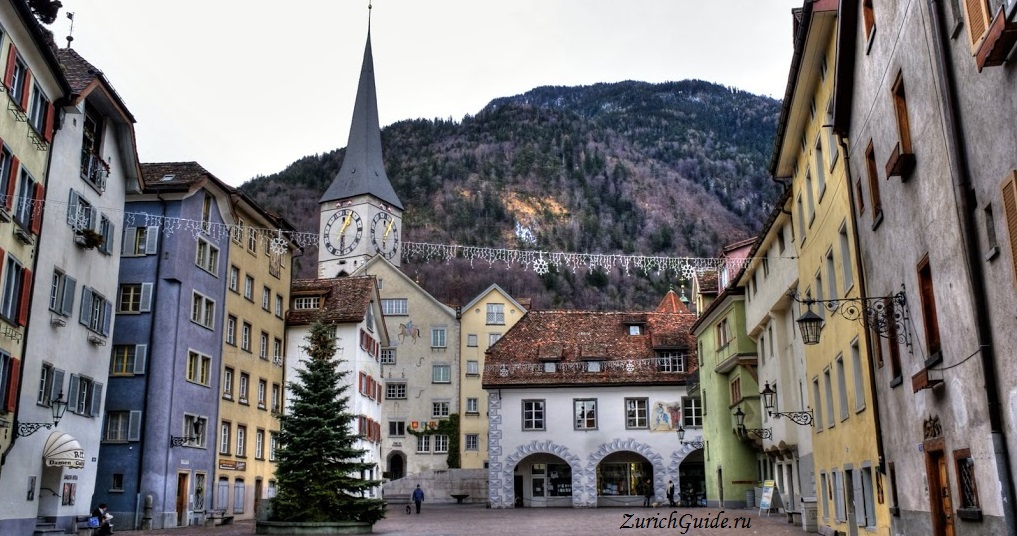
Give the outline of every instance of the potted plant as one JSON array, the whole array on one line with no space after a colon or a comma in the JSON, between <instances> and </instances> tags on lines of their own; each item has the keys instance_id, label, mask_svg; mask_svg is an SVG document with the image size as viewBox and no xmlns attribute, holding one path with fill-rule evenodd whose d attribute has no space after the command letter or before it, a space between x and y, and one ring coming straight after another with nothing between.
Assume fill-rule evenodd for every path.
<instances>
[{"instance_id":1,"label":"potted plant","mask_svg":"<svg viewBox=\"0 0 1017 536\"><path fill-rule=\"evenodd\" d=\"M86 249L92 249L102 245L104 238L100 233L93 229L87 228L76 230L76 242Z\"/></svg>"}]
</instances>

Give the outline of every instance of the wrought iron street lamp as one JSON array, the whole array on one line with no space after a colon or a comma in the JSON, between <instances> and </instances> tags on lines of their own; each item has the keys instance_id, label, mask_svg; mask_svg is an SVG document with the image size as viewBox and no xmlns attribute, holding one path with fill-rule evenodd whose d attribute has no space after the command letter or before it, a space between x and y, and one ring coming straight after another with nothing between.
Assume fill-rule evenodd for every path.
<instances>
[{"instance_id":1,"label":"wrought iron street lamp","mask_svg":"<svg viewBox=\"0 0 1017 536\"><path fill-rule=\"evenodd\" d=\"M754 428L746 428L744 424L745 417L746 415L739 405L734 413L736 419L737 429L744 434L751 434L761 439L770 439L772 436L772 430L768 428L762 428L758 429Z\"/></svg>"},{"instance_id":2,"label":"wrought iron street lamp","mask_svg":"<svg viewBox=\"0 0 1017 536\"><path fill-rule=\"evenodd\" d=\"M768 382L764 384L764 390L760 393L764 407L767 411L769 416L780 419L784 415L797 424L803 426L812 426L814 421L814 416L811 410L796 412L777 412L773 411L776 406L776 390L772 388Z\"/></svg>"},{"instance_id":3,"label":"wrought iron street lamp","mask_svg":"<svg viewBox=\"0 0 1017 536\"><path fill-rule=\"evenodd\" d=\"M902 290L890 296L847 298L820 300L810 298L800 299L796 290L791 290L788 294L793 300L806 305L807 309L797 320L804 344L809 345L818 344L821 332L825 324L824 318L812 311L813 303L832 314L838 314L846 319L863 323L879 336L905 344L911 353L913 350L909 328L910 314L903 285Z\"/></svg>"},{"instance_id":4,"label":"wrought iron street lamp","mask_svg":"<svg viewBox=\"0 0 1017 536\"><path fill-rule=\"evenodd\" d=\"M687 442L684 439L686 431L679 422L678 427L676 431L680 442L683 446L687 444L695 448L700 449L704 447L704 442L700 439L698 439Z\"/></svg>"},{"instance_id":5,"label":"wrought iron street lamp","mask_svg":"<svg viewBox=\"0 0 1017 536\"><path fill-rule=\"evenodd\" d=\"M67 407L67 402L63 400L61 391L56 400L53 400L50 405L53 423L42 423L38 422L28 423L17 422L16 437L25 437L33 434L42 428L51 429L57 425L64 415Z\"/></svg>"},{"instance_id":6,"label":"wrought iron street lamp","mask_svg":"<svg viewBox=\"0 0 1017 536\"><path fill-rule=\"evenodd\" d=\"M192 422L193 436L170 436L171 443L171 447L178 447L192 441L198 441L201 436L201 432L204 419L194 419Z\"/></svg>"}]
</instances>

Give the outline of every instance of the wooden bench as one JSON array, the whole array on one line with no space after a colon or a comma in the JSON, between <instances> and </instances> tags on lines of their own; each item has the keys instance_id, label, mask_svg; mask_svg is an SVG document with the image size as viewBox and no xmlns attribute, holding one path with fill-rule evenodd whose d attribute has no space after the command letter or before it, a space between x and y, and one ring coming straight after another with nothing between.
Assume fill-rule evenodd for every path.
<instances>
[{"instance_id":1,"label":"wooden bench","mask_svg":"<svg viewBox=\"0 0 1017 536\"><path fill-rule=\"evenodd\" d=\"M386 504L410 504L412 503L410 494L389 494L384 496L384 500Z\"/></svg>"},{"instance_id":2,"label":"wooden bench","mask_svg":"<svg viewBox=\"0 0 1017 536\"><path fill-rule=\"evenodd\" d=\"M93 516L90 515L79 515L75 517L75 534L82 535L88 535L93 534L95 530L88 526L89 519Z\"/></svg>"},{"instance_id":3,"label":"wooden bench","mask_svg":"<svg viewBox=\"0 0 1017 536\"><path fill-rule=\"evenodd\" d=\"M232 525L235 516L225 510L215 510L206 514L206 526L215 525ZM217 519L219 523L216 523Z\"/></svg>"}]
</instances>

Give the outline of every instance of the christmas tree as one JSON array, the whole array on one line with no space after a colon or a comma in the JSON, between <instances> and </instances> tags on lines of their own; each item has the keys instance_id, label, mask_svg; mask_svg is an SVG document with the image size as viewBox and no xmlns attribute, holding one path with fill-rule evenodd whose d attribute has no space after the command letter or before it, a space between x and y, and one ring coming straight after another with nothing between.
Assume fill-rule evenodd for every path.
<instances>
[{"instance_id":1,"label":"christmas tree","mask_svg":"<svg viewBox=\"0 0 1017 536\"><path fill-rule=\"evenodd\" d=\"M373 523L384 517L383 501L365 496L371 488L378 485L378 481L364 479L363 475L375 465L361 461L366 450L355 447L360 436L352 433L351 426L355 416L348 412L349 399L345 392L351 387L343 380L350 372L339 370L333 330L320 321L312 325L306 349L309 356L305 367L297 371L300 382L289 382L288 387L292 395L286 414L282 416L276 470L277 494L272 503L272 520L304 522L357 521Z\"/></svg>"}]
</instances>

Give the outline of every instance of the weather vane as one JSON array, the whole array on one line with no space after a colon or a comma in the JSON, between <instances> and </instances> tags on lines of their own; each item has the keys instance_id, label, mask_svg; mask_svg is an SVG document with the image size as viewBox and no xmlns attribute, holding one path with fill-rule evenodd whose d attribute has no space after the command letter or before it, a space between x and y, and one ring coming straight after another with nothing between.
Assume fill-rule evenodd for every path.
<instances>
[{"instance_id":1,"label":"weather vane","mask_svg":"<svg viewBox=\"0 0 1017 536\"><path fill-rule=\"evenodd\" d=\"M73 37L74 13L72 12L67 12L66 16L70 21L70 26L66 40L67 40L67 48L69 49L71 48L71 44L74 38Z\"/></svg>"}]
</instances>

